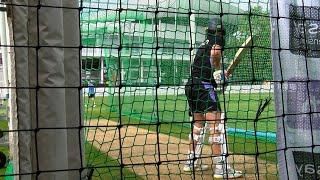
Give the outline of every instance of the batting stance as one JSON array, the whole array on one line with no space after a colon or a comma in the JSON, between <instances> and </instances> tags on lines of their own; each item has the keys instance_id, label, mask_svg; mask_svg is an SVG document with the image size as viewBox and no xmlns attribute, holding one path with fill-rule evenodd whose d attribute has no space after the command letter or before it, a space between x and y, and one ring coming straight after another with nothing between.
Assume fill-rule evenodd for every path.
<instances>
[{"instance_id":1,"label":"batting stance","mask_svg":"<svg viewBox=\"0 0 320 180\"><path fill-rule=\"evenodd\" d=\"M224 43L224 38L225 32L221 24L221 19L214 18L210 20L208 28L206 31L207 38L200 46L198 49L191 68L191 76L186 84L185 91L187 97L190 110L193 116L193 124L192 131L189 136L190 142L188 159L184 167L184 171L203 170L207 170L209 165L199 164L198 159L200 158L206 130L208 130L209 137L208 141L212 146L212 156L216 166L214 176L214 178L236 178L242 176L242 171L236 171L229 166L225 160L223 149L226 149L224 133L224 128L221 116L222 115L220 106L215 88L217 88L217 83L213 76L215 70L221 70L221 60ZM224 74L222 78L225 78Z\"/></svg>"}]
</instances>

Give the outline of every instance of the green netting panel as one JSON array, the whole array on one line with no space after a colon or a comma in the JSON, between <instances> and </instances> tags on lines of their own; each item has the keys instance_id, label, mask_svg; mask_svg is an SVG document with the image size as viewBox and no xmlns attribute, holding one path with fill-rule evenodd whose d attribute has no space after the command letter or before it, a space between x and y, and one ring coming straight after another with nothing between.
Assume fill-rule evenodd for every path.
<instances>
[{"instance_id":1,"label":"green netting panel","mask_svg":"<svg viewBox=\"0 0 320 180\"><path fill-rule=\"evenodd\" d=\"M127 21L116 23L109 22L110 19L102 19L89 21L84 20L82 25L83 41L84 45L98 47L105 47L105 57L111 56L118 57L117 47L119 49L119 42L121 39L121 57L140 58L144 59L154 57L157 43L160 48L157 52L160 60L169 59L173 62L181 60L189 61L190 57L190 53L189 49L190 43L189 38L190 28L182 23L188 23L188 15L181 14L167 13L166 17L157 18L157 20L150 21L138 19L132 20L130 15ZM233 76L232 81L240 81L246 84L253 82L260 85L262 81L272 80L271 69L271 62L270 49L267 48L270 46L269 18L266 18L268 12L264 9L258 8L252 8L250 13L245 11L241 15L233 14L223 18L227 30L225 58L224 61L226 67L233 58L238 48L246 39L250 34L250 28L254 37L254 47L251 54L247 54L243 59ZM202 27L197 29L197 34L203 36L206 23L209 18L196 18L196 25ZM237 20L237 25L232 24L227 20L231 17ZM118 36L119 30L119 25L124 28L121 31L123 35ZM166 80L164 76L162 79L164 83L171 81L172 78ZM201 43L202 39L197 37L197 46ZM158 29L156 34L154 24L158 24ZM98 9L92 13L97 14ZM91 14L90 8L87 13ZM185 82L180 80L181 85ZM100 10L101 12L105 13L105 10ZM101 21L105 21L100 26ZM113 30L108 31L109 27ZM250 18L251 24L248 24ZM165 38L161 37L165 34ZM117 27L115 30L113 27Z\"/></svg>"},{"instance_id":2,"label":"green netting panel","mask_svg":"<svg viewBox=\"0 0 320 180\"><path fill-rule=\"evenodd\" d=\"M161 78L161 84L168 85L184 85L189 76L190 70L190 63L182 60L175 59L171 60L172 59L168 60L162 60L160 64L161 72L160 76Z\"/></svg>"},{"instance_id":3,"label":"green netting panel","mask_svg":"<svg viewBox=\"0 0 320 180\"><path fill-rule=\"evenodd\" d=\"M186 173L182 169L187 157L190 122L184 86L190 75L190 68L195 51L189 47L197 48L205 39L205 30L209 19L214 16L221 17L226 30L226 43L223 59L224 67L227 68L239 48L250 35L254 35L253 44L244 56L230 79L227 91L219 94L221 105L228 118L228 143L230 159L234 168L242 170L244 179L254 179L258 177L265 179L277 179L275 133L276 129L274 115L273 100L264 110L261 115L257 117L257 111L261 110L259 105L262 100L273 97L272 86L265 85L265 81L272 81L269 9L267 0L248 1L232 0L225 1L215 0L206 1L172 0L123 0L119 1L111 0L84 0L81 15L81 26L82 42L85 50L83 54L83 72L87 75L83 79L83 84L87 85L90 80L94 80L96 93L94 98L88 98L88 88L84 96L86 121L90 125L87 130L86 164L93 169L93 178L100 179L122 178L147 179L157 178L174 179L194 178L199 179L212 179L214 173L212 169L206 172L194 173ZM209 163L211 154L206 154L205 163ZM206 152L210 149L206 139L205 144ZM195 13L195 23L191 17L190 13ZM194 33L190 32L193 24L195 25ZM195 2L191 9L190 2Z\"/></svg>"},{"instance_id":4,"label":"green netting panel","mask_svg":"<svg viewBox=\"0 0 320 180\"><path fill-rule=\"evenodd\" d=\"M237 25L230 27L234 30L229 33L227 44L227 48L231 48L225 53L226 59L226 65L232 60L235 54L238 49L233 47L240 46L251 34L254 38L253 43L254 48L250 49L251 52L246 54L242 59L239 65L236 69L233 75L232 81L238 81L242 84L247 84L251 83L256 84L260 84L265 81L272 81L272 67L271 60L270 39L270 21L268 17L268 11L260 7L252 8L250 12L246 12L245 15L237 15L239 19Z\"/></svg>"}]
</instances>

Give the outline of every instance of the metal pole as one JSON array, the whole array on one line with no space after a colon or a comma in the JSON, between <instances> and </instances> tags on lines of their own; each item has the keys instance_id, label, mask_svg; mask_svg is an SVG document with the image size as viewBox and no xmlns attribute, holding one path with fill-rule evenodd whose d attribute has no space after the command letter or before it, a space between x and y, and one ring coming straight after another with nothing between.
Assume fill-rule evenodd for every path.
<instances>
[{"instance_id":1,"label":"metal pole","mask_svg":"<svg viewBox=\"0 0 320 180\"><path fill-rule=\"evenodd\" d=\"M2 46L1 50L2 52L2 64L3 70L2 68L3 74L3 85L4 87L8 87L8 70L7 66L8 60L8 47ZM6 12L0 12L0 34L1 44L4 45L8 45L7 39L7 31L6 16ZM7 99L8 93L8 89L4 89L4 91ZM3 5L0 6L3 7Z\"/></svg>"},{"instance_id":2,"label":"metal pole","mask_svg":"<svg viewBox=\"0 0 320 180\"><path fill-rule=\"evenodd\" d=\"M104 84L105 80L104 82L104 55L103 57L101 53L100 62L100 84Z\"/></svg>"},{"instance_id":3,"label":"metal pole","mask_svg":"<svg viewBox=\"0 0 320 180\"><path fill-rule=\"evenodd\" d=\"M176 62L177 58L176 53L174 53L174 85L176 85ZM175 30L177 30L177 0L175 2Z\"/></svg>"},{"instance_id":4,"label":"metal pole","mask_svg":"<svg viewBox=\"0 0 320 180\"><path fill-rule=\"evenodd\" d=\"M193 47L193 50L191 51L192 59L191 59L193 63L195 48L196 40L196 23L195 14L194 7L195 9L195 4L194 2L196 1L191 0L189 1L193 4L191 4L191 10L192 14L190 16L190 23L191 39L190 46Z\"/></svg>"}]
</instances>

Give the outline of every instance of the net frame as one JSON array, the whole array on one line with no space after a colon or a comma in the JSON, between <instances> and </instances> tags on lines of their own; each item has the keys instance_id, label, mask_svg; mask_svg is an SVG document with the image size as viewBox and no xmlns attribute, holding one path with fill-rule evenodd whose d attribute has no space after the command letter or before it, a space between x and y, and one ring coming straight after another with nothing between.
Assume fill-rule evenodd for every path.
<instances>
[{"instance_id":1,"label":"net frame","mask_svg":"<svg viewBox=\"0 0 320 180\"><path fill-rule=\"evenodd\" d=\"M129 120L129 123L123 116L124 105L130 104L130 101L126 102L127 97L134 95L138 92L145 96L143 101L148 103L154 101L151 111L145 111L144 113L148 114L152 113L149 118L151 118L151 123L147 122L141 121L144 126L149 126L148 131L155 127L156 137L156 149L160 149L161 144L159 134L161 131L162 124L168 124L169 122L162 121L160 118L164 112L168 112L173 113L181 111L187 111L184 109L177 109L164 111L160 106L160 101L171 102L182 100L179 96L179 94L183 94L183 87L177 86L182 84L183 80L173 77L174 81L173 82L168 80L166 83L162 83L161 79L162 75L161 68L161 63L166 55L167 54L160 50L171 47L166 45L166 41L162 42L160 37L164 35L167 27L163 21L166 18L160 19L162 14L165 18L169 12L175 14L178 12L172 6L165 9L159 7L160 1L156 1L157 5L148 9L143 9L133 10L120 0L120 5L115 8L109 6L105 7L86 7L84 1L81 0L80 7L71 7L59 6L53 5L46 8L71 10L75 10L80 14L85 11L84 9L107 11L115 12L115 17L120 19L124 18L124 22L120 21L114 22L121 27L116 30L120 34L118 43L113 41L112 42L110 47L106 45L95 42L93 45L83 45L81 41L79 45L63 45L62 48L69 49L83 50L87 54L92 54L92 56L101 56L108 57L111 51L115 50L117 55L114 59L118 67L112 69L117 69L115 73L107 71L112 75L107 78L113 79L110 87L103 87L105 86L103 73L99 72L100 79L96 87L100 94L101 93L103 98L109 96L113 97L111 101L105 103L103 99L100 105L107 106L114 106L115 112L114 114L110 114L104 117L111 118L118 118L118 124L114 125L104 125L94 124L84 125L80 123L78 128L75 124L65 129L70 129L81 130L85 127L88 133L93 128L96 132L103 128L115 128L118 133L120 157L120 164L112 165L107 165L112 178L118 175L113 175L109 170L113 168L118 170L121 178L127 177L126 175L126 169L135 166L144 166L146 162L140 163L127 164L123 161L126 157L121 152L123 148L122 143L124 142L122 128L132 125L139 125ZM151 43L151 47L146 47L134 44L135 43L129 41L125 42L125 37L131 35L126 30L126 23L128 16L126 11L138 12L140 10L148 14L154 15L155 23L154 27L151 28L151 35L154 31L155 40ZM124 75L126 70L130 69L133 66L131 62L126 65L123 60L123 49L128 48L132 50L134 48L140 48L140 52L142 56L147 54L141 53L142 49L152 49L152 54L155 60L143 67L147 68L148 74L145 76L140 74L140 81L146 79L147 84L123 83L129 78ZM192 26L201 18L193 17L193 15L200 15L207 14L200 7L200 2L195 4L199 6L199 9L195 10L190 6L187 8L182 8L183 12L179 12L187 17L189 24L189 31L185 34L191 39L191 43L177 49L187 50L187 53L181 53L191 62L193 58L194 50L196 47L196 43L199 43L204 38L197 36L193 36L197 33L193 33ZM255 67L252 60L254 60L253 51L257 49L266 50L269 48L259 44L259 40L256 40L251 48L250 54L248 57L252 70L249 74L248 79L231 81L230 83L233 84L250 83L249 88L245 89L241 86L239 91L253 91L254 88L259 92L264 90L269 91L270 87L256 86L251 85L255 83L260 84L267 79L257 77L253 67ZM145 168L145 173L141 176L148 176L148 175L160 178L162 175L163 170L160 169L162 163L169 163L173 160L163 161L160 160L155 163L151 163L157 168L157 173L148 173L147 168ZM245 13L241 12L232 13L226 12L225 14L232 16L240 16L242 15L248 17L248 21L251 22L253 16L264 18L268 18L268 15L262 14L255 14L250 8L250 11ZM259 178L261 174L263 177L269 175L266 173L259 173L259 169L258 155L271 153L267 150L262 152L256 149L254 154L244 153L247 155L254 155L256 168ZM95 172L89 171L89 173L96 173L97 169L103 169L103 165L92 165L88 163L83 168L82 164L80 168L68 169L70 170L81 171L87 168ZM74 88L75 91L80 92L78 89L87 88L87 85L79 80L80 86L79 84L68 86L63 86L63 88L70 89ZM98 69L108 68L102 60L108 61L106 59L100 58L98 63L100 67ZM259 132L258 127L254 126L253 133L255 134L255 138L254 142L258 148L257 132ZM161 93L166 95L169 93L177 94L177 97L170 97L165 99L161 99ZM85 118L93 118L92 114L90 115L92 108L88 106L90 108L85 108L87 112L86 111ZM46 5L39 7L35 5L21 5L21 7L30 8L41 8L46 7ZM174 122L171 124L186 124L187 127L191 124L183 121ZM227 47L230 51L237 49L238 45L235 43L233 46ZM262 121L258 115L259 118L252 119L254 125ZM250 26L254 23L249 23L249 27L245 27L249 29L250 33L254 32L254 28ZM152 98L148 99L145 94L150 91ZM105 39L106 28L102 32L102 39ZM171 174L178 176L182 174L182 172L174 172ZM257 101L261 99L261 98L256 99L249 96L249 100ZM134 117L130 116L139 113L131 112L129 114L129 119ZM179 71L179 67L174 65L174 72ZM12 132L19 131L24 131L24 129L16 128ZM99 172L98 175L91 175L94 177L102 178L102 176ZM41 174L42 170L35 172L31 172L31 174ZM81 99L80 97L77 103L80 110ZM228 91L236 91L239 89L233 89L232 85ZM92 153L95 160L96 155L89 150L89 157ZM79 67L82 62L79 57L74 59L78 59ZM101 120L103 116L101 112L97 117ZM8 3L7 6L15 6L18 4L11 3L13 4ZM155 156L160 159L162 154L158 153ZM221 15L218 13L208 13L211 15ZM17 44L13 44L12 48L18 48ZM18 86L13 86L13 89L19 90ZM181 132L182 136L186 136L185 131ZM170 176L170 173L164 173L164 176ZM269 139L267 134L264 134L265 139ZM136 175L130 175L128 177L139 177ZM137 14L133 17L140 17L141 14ZM84 102L88 96L84 94ZM175 29L178 29L178 24L175 24ZM196 28L196 32L200 32L202 31ZM109 49L103 52L102 48ZM97 68L88 68L92 71ZM229 95L223 94L224 98L225 98ZM228 61L228 56L223 60ZM94 2L93 0L92 3L98 3L103 1ZM145 86L145 88L139 88L139 86ZM31 128L31 130L37 130L37 128ZM246 136L248 132L244 132L244 136ZM58 172L60 170L55 169L54 172ZM191 173L193 177L197 176L193 173ZM161 25L166 27L162 30ZM238 44L243 42L240 39ZM165 78L170 79L171 75ZM142 117L138 117L139 120L142 120ZM221 4L222 9L226 9ZM129 17L129 22L133 21ZM198 34L203 36L203 32ZM27 89L32 89L26 85ZM70 95L75 93L70 91ZM232 116L227 117L232 120ZM85 33L81 28L78 29ZM216 3L221 3L221 1L217 1ZM79 68L77 69L81 71L83 69ZM81 115L81 113L76 113L77 115ZM248 119L239 119L244 121ZM178 160L178 162L182 162L183 160ZM161 19L162 22L156 21ZM97 36L99 33L94 32ZM123 13L125 17L121 17ZM27 48L31 48L28 44ZM188 68L180 68L184 70ZM262 109L258 108L258 112ZM265 118L269 118L268 114ZM141 62L136 64L141 65ZM103 161L108 163L108 160ZM82 33L80 37L84 36ZM132 80L138 79L137 77ZM79 23L81 27L81 22L79 22ZM168 70L169 73L172 70ZM224 106L228 106L225 103ZM173 114L172 117L176 117Z\"/></svg>"}]
</instances>

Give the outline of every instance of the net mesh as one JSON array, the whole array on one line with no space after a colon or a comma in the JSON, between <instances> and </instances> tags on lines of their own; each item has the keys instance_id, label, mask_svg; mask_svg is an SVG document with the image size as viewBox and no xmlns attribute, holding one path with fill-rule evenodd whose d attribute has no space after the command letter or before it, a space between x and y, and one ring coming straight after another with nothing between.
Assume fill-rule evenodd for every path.
<instances>
[{"instance_id":1,"label":"net mesh","mask_svg":"<svg viewBox=\"0 0 320 180\"><path fill-rule=\"evenodd\" d=\"M239 1L194 1L194 5L189 5L190 1L174 0L167 1L122 1L117 3L109 1L84 1L84 9L81 14L82 41L84 45L95 50L89 50L95 54L83 54L83 60L89 62L92 66L83 67L84 80L94 80L97 93L93 103L87 96L86 120L91 126L87 132L87 145L92 148L85 153L89 156L87 163L93 167L93 177L102 179L119 176L129 178L181 178L195 177L209 180L213 175L213 169L199 173L185 173L182 169L187 158L188 138L191 123L189 119L187 102L184 93L184 86L190 76L190 65L193 60L194 51L205 39L205 30L211 17L221 15L226 31L226 44L223 58L225 69L230 64L239 48L251 34L255 38L249 51L244 56L230 79L228 91L220 95L220 99L227 116L229 160L232 167L243 170L245 178L255 178L257 174L261 178L277 178L275 135L276 128L274 116L273 99L271 104L265 108L261 115L257 116L262 101L274 96L269 83L272 79L272 66L270 46L270 26L268 1L245 2ZM203 158L205 162L210 164L210 148L206 142ZM195 30L191 33L193 21L191 17L191 13L195 15ZM92 63L92 56L97 56L96 63Z\"/></svg>"},{"instance_id":2,"label":"net mesh","mask_svg":"<svg viewBox=\"0 0 320 180\"><path fill-rule=\"evenodd\" d=\"M227 90L219 95L223 111L226 113L228 160L233 168L241 170L245 179L274 179L278 178L275 137L276 125L272 84L272 71L269 6L269 0L257 0L253 1L231 0L226 1L216 0L204 1L186 0L79 0L79 8L73 8L79 12L81 45L77 50L81 51L81 84L78 88L82 89L84 117L84 126L73 128L85 128L84 165L80 170L86 169L86 177L94 179L179 179L189 178L212 179L214 168L210 167L208 171L198 172L183 172L183 166L187 159L191 126L184 86L190 75L190 66L197 48L205 39L205 32L209 19L214 16L221 17L226 30L226 44L223 57L223 62L225 69L231 63L237 51L249 36L253 36L253 43L230 78ZM212 156L209 143L205 140L202 159L205 164L212 165ZM25 130L4 128L5 133ZM46 7L57 9L73 9L68 7L53 6ZM17 6L30 7L7 2L7 7ZM12 174L17 175L7 168L6 178ZM42 174L38 166L37 172L27 172L31 174ZM41 8L40 1L32 8ZM13 43L12 47L19 46ZM271 101L267 106L269 97Z\"/></svg>"}]
</instances>

